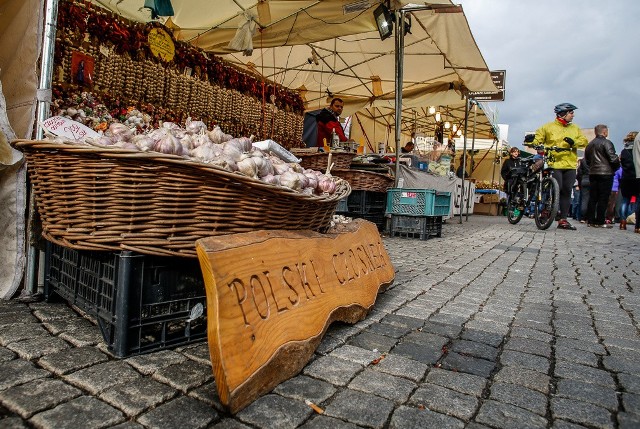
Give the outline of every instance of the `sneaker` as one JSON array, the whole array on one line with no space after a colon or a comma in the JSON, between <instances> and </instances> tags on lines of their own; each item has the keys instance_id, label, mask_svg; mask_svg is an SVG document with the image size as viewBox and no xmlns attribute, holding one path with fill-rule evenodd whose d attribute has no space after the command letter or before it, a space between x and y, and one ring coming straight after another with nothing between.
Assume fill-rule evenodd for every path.
<instances>
[{"instance_id":1,"label":"sneaker","mask_svg":"<svg viewBox=\"0 0 640 429\"><path fill-rule=\"evenodd\" d=\"M572 230L576 230L576 228L569 223L566 219L561 219L558 223L558 228L561 229Z\"/></svg>"},{"instance_id":2,"label":"sneaker","mask_svg":"<svg viewBox=\"0 0 640 429\"><path fill-rule=\"evenodd\" d=\"M609 229L613 228L613 225L612 224L605 224L600 226L603 228Z\"/></svg>"},{"instance_id":3,"label":"sneaker","mask_svg":"<svg viewBox=\"0 0 640 429\"><path fill-rule=\"evenodd\" d=\"M579 221L581 224L585 224L587 222L585 220L581 220Z\"/></svg>"}]
</instances>

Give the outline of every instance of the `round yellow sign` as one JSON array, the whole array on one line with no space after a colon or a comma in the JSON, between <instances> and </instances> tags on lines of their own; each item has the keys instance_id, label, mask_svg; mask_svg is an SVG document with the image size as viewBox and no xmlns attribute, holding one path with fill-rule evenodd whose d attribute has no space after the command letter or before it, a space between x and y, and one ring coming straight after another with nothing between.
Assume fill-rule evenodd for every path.
<instances>
[{"instance_id":1,"label":"round yellow sign","mask_svg":"<svg viewBox=\"0 0 640 429\"><path fill-rule=\"evenodd\" d=\"M167 32L160 28L155 27L149 31L148 38L149 47L153 55L163 61L168 62L174 59L175 51L175 47L171 37Z\"/></svg>"}]
</instances>

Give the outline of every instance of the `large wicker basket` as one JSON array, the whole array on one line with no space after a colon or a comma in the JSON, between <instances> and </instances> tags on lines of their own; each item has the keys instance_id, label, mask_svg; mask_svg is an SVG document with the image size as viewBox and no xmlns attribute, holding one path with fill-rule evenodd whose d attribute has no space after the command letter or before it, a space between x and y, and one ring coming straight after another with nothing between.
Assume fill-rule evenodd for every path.
<instances>
[{"instance_id":1,"label":"large wicker basket","mask_svg":"<svg viewBox=\"0 0 640 429\"><path fill-rule=\"evenodd\" d=\"M283 187L266 184L260 181L210 165L193 162L177 156L44 141L18 140L13 142L14 147L24 152L45 238L55 243L76 249L95 250L130 250L146 254L196 257L194 241L203 237L264 229L313 230L322 232L329 227L339 200L349 195L351 189L346 181L338 180L335 194L328 196L305 195Z\"/></svg>"},{"instance_id":2,"label":"large wicker basket","mask_svg":"<svg viewBox=\"0 0 640 429\"><path fill-rule=\"evenodd\" d=\"M305 168L312 169L324 172L326 171L329 153L322 153L302 154L298 153L297 155L303 160L299 164ZM335 168L340 169L348 169L353 159L356 155L355 153L341 152L331 152L331 161Z\"/></svg>"},{"instance_id":3,"label":"large wicker basket","mask_svg":"<svg viewBox=\"0 0 640 429\"><path fill-rule=\"evenodd\" d=\"M350 169L333 169L331 174L347 181L353 190L360 190L376 192L386 192L388 188L393 186L394 182L393 177L385 174L367 171Z\"/></svg>"}]
</instances>

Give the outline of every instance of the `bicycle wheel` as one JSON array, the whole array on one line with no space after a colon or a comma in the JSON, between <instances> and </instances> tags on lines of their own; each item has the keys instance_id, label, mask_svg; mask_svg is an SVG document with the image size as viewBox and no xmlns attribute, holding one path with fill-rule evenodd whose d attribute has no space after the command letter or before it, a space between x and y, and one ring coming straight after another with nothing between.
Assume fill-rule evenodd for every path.
<instances>
[{"instance_id":1,"label":"bicycle wheel","mask_svg":"<svg viewBox=\"0 0 640 429\"><path fill-rule=\"evenodd\" d=\"M521 220L524 213L525 205L525 194L524 185L522 181L518 180L513 185L510 193L507 200L507 218L510 224L517 224Z\"/></svg>"},{"instance_id":2,"label":"bicycle wheel","mask_svg":"<svg viewBox=\"0 0 640 429\"><path fill-rule=\"evenodd\" d=\"M554 221L559 207L559 186L555 178L551 177L546 177L542 179L539 192L535 196L536 203L535 206L534 215L536 226L541 230L548 229Z\"/></svg>"}]
</instances>

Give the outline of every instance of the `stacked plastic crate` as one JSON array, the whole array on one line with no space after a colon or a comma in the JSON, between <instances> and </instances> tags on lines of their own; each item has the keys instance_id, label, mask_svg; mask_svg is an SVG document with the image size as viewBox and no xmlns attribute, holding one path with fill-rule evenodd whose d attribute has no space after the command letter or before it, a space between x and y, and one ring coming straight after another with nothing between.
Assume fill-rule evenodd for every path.
<instances>
[{"instance_id":1,"label":"stacked plastic crate","mask_svg":"<svg viewBox=\"0 0 640 429\"><path fill-rule=\"evenodd\" d=\"M110 351L117 357L125 357L204 340L207 338L206 308L206 296L202 274L197 258L161 257L137 254L129 251L115 252L102 252L75 250L47 242L45 272L45 298L50 301L57 295L81 309L95 320Z\"/></svg>"},{"instance_id":2,"label":"stacked plastic crate","mask_svg":"<svg viewBox=\"0 0 640 429\"><path fill-rule=\"evenodd\" d=\"M386 212L391 215L390 232L391 236L410 238L416 238L424 240L434 237L441 237L442 231L442 218L450 213L450 192L442 192L430 189L414 189L392 188L387 190L387 201Z\"/></svg>"},{"instance_id":3,"label":"stacked plastic crate","mask_svg":"<svg viewBox=\"0 0 640 429\"><path fill-rule=\"evenodd\" d=\"M361 218L369 221L375 223L380 231L384 230L385 224L386 193L362 190L353 190L348 197L340 201L335 213L354 218Z\"/></svg>"}]
</instances>

